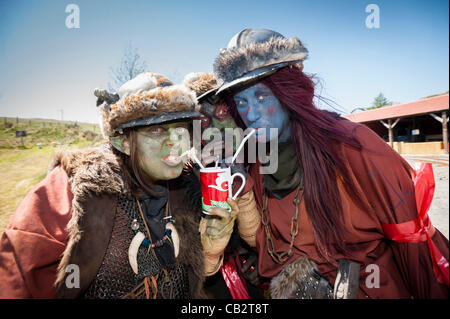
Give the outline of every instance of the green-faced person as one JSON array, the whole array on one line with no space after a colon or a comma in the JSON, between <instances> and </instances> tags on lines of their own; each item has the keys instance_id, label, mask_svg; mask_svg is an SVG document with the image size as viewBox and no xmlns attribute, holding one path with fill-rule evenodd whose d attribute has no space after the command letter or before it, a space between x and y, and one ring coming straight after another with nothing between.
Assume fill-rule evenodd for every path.
<instances>
[{"instance_id":1,"label":"green-faced person","mask_svg":"<svg viewBox=\"0 0 450 319\"><path fill-rule=\"evenodd\" d=\"M207 165L215 161L219 157L224 164L226 158L230 159L234 154L241 140L241 136L237 136L235 131L238 127L230 113L227 105L219 96L215 95L217 85L215 77L209 73L193 72L186 75L184 79L183 84L195 91L200 105L201 118L202 142L203 149L202 154L202 160ZM228 130L227 137L233 137L233 142L227 143L226 136L226 130Z\"/></svg>"},{"instance_id":2,"label":"green-faced person","mask_svg":"<svg viewBox=\"0 0 450 319\"><path fill-rule=\"evenodd\" d=\"M137 156L139 165L147 175L157 180L166 180L176 178L180 175L186 162L186 158L179 157L183 152L189 149L190 143L189 136L190 122L174 122L167 124L150 126L141 128L136 131Z\"/></svg>"},{"instance_id":3,"label":"green-faced person","mask_svg":"<svg viewBox=\"0 0 450 319\"><path fill-rule=\"evenodd\" d=\"M198 103L194 92L182 85L175 85L163 76L152 73L143 73L121 86L116 94L101 89L95 91L101 111L102 133L108 142L101 148L58 153L46 178L29 193L14 215L0 242L0 298L197 298L202 296L205 266L199 229L201 208L195 196L199 183L195 181L183 153L191 147L192 119L200 116Z\"/></svg>"},{"instance_id":4,"label":"green-faced person","mask_svg":"<svg viewBox=\"0 0 450 319\"><path fill-rule=\"evenodd\" d=\"M205 274L209 277L206 283L207 291L215 297L222 298L230 295L234 298L258 298L262 296L256 287L242 295L235 295L237 290L230 287L236 284L225 280L230 293L216 287L226 287L221 275L213 276L218 273L224 263L226 263L225 268L229 270L231 266L228 260L231 255L240 254L244 255L247 263L240 266L247 285L256 282L257 276L256 264L250 262L257 259L251 248L256 244L253 234L259 225L259 215L251 188L251 184L245 186L246 196L239 196L235 201L227 199L232 211L228 212L217 207L213 208L208 216L203 216L200 223L200 230L205 258ZM210 73L191 73L185 76L183 84L191 89L196 93L200 107L203 151L201 160L204 166L211 164L216 160L215 155L219 154L222 167L229 165L225 156L232 156L236 151L236 145L241 139L234 139L233 143L223 142L226 135L225 130L235 130L237 126L224 101L215 94L217 87L216 78ZM242 165L234 163L231 167L231 172L237 171L245 175L246 173ZM228 254L224 253L226 246ZM240 234L243 240L238 239ZM223 274L224 279L228 276ZM238 262L242 262L240 258Z\"/></svg>"}]
</instances>

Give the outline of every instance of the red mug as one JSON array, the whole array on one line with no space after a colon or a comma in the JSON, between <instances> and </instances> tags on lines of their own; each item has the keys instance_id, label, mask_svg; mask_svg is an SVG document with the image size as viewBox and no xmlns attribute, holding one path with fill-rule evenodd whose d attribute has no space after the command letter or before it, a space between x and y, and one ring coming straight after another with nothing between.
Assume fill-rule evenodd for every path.
<instances>
[{"instance_id":1,"label":"red mug","mask_svg":"<svg viewBox=\"0 0 450 319\"><path fill-rule=\"evenodd\" d=\"M225 211L231 212L231 207L227 202L227 198L230 197L234 200L242 191L245 185L246 179L243 174L239 173L231 174L231 168L205 168L200 170L201 195L202 197L202 212L209 215L209 210L213 207L217 207L227 210ZM242 185L233 196L231 186L235 177L240 177L242 180Z\"/></svg>"}]
</instances>

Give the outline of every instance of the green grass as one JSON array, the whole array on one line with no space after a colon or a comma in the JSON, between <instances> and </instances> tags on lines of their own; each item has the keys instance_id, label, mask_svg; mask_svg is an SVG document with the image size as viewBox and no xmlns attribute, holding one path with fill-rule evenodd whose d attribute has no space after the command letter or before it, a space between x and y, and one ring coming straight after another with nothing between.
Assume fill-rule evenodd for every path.
<instances>
[{"instance_id":1,"label":"green grass","mask_svg":"<svg viewBox=\"0 0 450 319\"><path fill-rule=\"evenodd\" d=\"M53 120L25 119L19 119L18 124L14 118L6 118L6 124L4 118L0 118L0 178L2 182L0 186L0 234L4 230L13 214L26 194L37 184L45 178L49 164L56 151L63 149L77 149L97 146L102 140L99 127L93 124L66 122L61 122ZM15 137L15 130L26 130L28 135L24 139L24 148L20 144L20 138ZM42 143L42 148L38 148L37 143Z\"/></svg>"}]
</instances>

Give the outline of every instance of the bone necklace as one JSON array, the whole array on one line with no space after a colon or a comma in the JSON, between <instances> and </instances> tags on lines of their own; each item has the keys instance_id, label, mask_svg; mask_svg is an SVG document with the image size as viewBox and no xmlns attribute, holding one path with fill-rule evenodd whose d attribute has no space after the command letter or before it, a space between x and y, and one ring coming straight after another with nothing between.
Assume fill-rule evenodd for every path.
<instances>
[{"instance_id":1,"label":"bone necklace","mask_svg":"<svg viewBox=\"0 0 450 319\"><path fill-rule=\"evenodd\" d=\"M179 237L176 229L173 224L172 216L168 216L168 207L169 201L167 202L166 207L166 217L163 219L169 219L169 221L166 225L166 232L163 238L154 243L152 241L149 229L145 220L141 207L139 200L136 198L140 214L146 229L148 236L148 240L145 235L145 234L139 231L139 224L135 218L131 225L132 230L135 231L136 234L132 240L128 252L129 262L134 273L138 275L137 255L139 247L142 245L146 246L154 255L157 258L154 248L163 246L166 241L171 242L174 248L175 259L178 255L179 251Z\"/></svg>"}]
</instances>

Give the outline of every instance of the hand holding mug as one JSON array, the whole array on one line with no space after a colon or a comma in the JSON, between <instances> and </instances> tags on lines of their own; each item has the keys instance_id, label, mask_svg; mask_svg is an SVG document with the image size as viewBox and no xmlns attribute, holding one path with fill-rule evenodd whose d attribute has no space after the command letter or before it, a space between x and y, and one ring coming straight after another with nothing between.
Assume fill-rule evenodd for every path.
<instances>
[{"instance_id":1,"label":"hand holding mug","mask_svg":"<svg viewBox=\"0 0 450 319\"><path fill-rule=\"evenodd\" d=\"M234 223L239 210L237 203L234 199L228 198L227 202L231 208L231 211L226 210L218 207L214 207L209 210L209 215L204 216L201 220L199 229L205 254L215 255L222 254L229 241L230 238L233 231Z\"/></svg>"}]
</instances>

